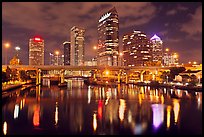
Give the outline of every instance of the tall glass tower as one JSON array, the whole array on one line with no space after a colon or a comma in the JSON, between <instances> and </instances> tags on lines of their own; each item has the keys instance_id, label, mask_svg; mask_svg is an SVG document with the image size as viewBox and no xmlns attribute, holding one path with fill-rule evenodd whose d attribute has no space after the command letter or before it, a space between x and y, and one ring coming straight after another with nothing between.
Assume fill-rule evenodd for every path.
<instances>
[{"instance_id":1,"label":"tall glass tower","mask_svg":"<svg viewBox=\"0 0 204 137\"><path fill-rule=\"evenodd\" d=\"M119 29L118 14L115 7L113 8L103 15L101 16L98 22L98 52L97 61L97 65L102 66L118 66L118 62L119 44Z\"/></svg>"},{"instance_id":2,"label":"tall glass tower","mask_svg":"<svg viewBox=\"0 0 204 137\"><path fill-rule=\"evenodd\" d=\"M80 66L84 65L84 39L85 29L74 26L74 27L71 28L71 50L70 65L73 66Z\"/></svg>"},{"instance_id":3,"label":"tall glass tower","mask_svg":"<svg viewBox=\"0 0 204 137\"><path fill-rule=\"evenodd\" d=\"M70 46L71 48L70 44L71 46L70 42L65 41L63 44L64 46L64 65L70 65Z\"/></svg>"},{"instance_id":4,"label":"tall glass tower","mask_svg":"<svg viewBox=\"0 0 204 137\"><path fill-rule=\"evenodd\" d=\"M155 34L150 40L152 44L152 49L153 47L152 52L153 58L153 62L158 65L162 65L162 64L163 60L162 62L163 54L163 47L162 43L163 43L161 39L159 38L161 37L159 37Z\"/></svg>"},{"instance_id":5,"label":"tall glass tower","mask_svg":"<svg viewBox=\"0 0 204 137\"><path fill-rule=\"evenodd\" d=\"M29 65L44 65L44 41L41 37L35 36L35 37L30 39L29 42Z\"/></svg>"}]
</instances>

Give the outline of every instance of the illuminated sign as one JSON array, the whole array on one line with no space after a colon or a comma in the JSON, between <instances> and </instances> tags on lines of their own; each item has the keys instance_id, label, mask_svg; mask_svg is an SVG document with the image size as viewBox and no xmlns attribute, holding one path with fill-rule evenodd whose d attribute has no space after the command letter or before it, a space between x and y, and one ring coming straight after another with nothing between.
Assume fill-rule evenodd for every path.
<instances>
[{"instance_id":1,"label":"illuminated sign","mask_svg":"<svg viewBox=\"0 0 204 137\"><path fill-rule=\"evenodd\" d=\"M156 40L161 41L161 40L156 34L149 40L151 40L155 39Z\"/></svg>"},{"instance_id":2,"label":"illuminated sign","mask_svg":"<svg viewBox=\"0 0 204 137\"><path fill-rule=\"evenodd\" d=\"M99 21L100 22L107 18L111 15L111 13L107 13L101 17Z\"/></svg>"},{"instance_id":3,"label":"illuminated sign","mask_svg":"<svg viewBox=\"0 0 204 137\"><path fill-rule=\"evenodd\" d=\"M35 38L34 36L34 41L37 42L42 42L42 39L41 38L36 36Z\"/></svg>"}]
</instances>

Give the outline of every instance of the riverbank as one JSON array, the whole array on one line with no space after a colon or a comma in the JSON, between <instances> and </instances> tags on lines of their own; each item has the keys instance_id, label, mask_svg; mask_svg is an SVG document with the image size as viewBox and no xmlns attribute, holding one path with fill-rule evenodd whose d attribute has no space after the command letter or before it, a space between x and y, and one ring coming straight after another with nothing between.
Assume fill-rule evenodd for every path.
<instances>
[{"instance_id":1,"label":"riverbank","mask_svg":"<svg viewBox=\"0 0 204 137\"><path fill-rule=\"evenodd\" d=\"M84 83L88 85L101 86L114 86L114 87L118 85L119 84L133 85L142 86L149 86L153 88L160 88L160 87L164 88L179 89L184 90L195 91L202 92L202 86L192 86L186 85L188 86L183 85L169 84L160 83L155 81L153 82L148 83L142 82L135 82L137 83L133 82L135 83L131 82L127 83L123 82L119 83L115 82L105 82L97 81L85 80Z\"/></svg>"}]
</instances>

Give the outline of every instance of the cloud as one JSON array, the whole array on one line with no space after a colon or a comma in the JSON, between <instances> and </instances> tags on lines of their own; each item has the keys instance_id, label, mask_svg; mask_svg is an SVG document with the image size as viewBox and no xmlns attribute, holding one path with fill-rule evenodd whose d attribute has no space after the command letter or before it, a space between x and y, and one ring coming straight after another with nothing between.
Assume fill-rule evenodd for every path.
<instances>
[{"instance_id":1,"label":"cloud","mask_svg":"<svg viewBox=\"0 0 204 137\"><path fill-rule=\"evenodd\" d=\"M180 29L182 31L186 33L190 36L197 36L197 35L202 33L202 6L201 6L197 8L195 12L195 13L190 15L190 20L182 25ZM200 36L201 38L201 35Z\"/></svg>"},{"instance_id":2,"label":"cloud","mask_svg":"<svg viewBox=\"0 0 204 137\"><path fill-rule=\"evenodd\" d=\"M178 10L175 9L167 11L166 15L174 15L178 12L176 11Z\"/></svg>"},{"instance_id":3,"label":"cloud","mask_svg":"<svg viewBox=\"0 0 204 137\"><path fill-rule=\"evenodd\" d=\"M77 25L81 25L81 21L85 22L82 27L86 28L95 24L97 25L97 22L100 16L109 10L114 5L118 11L119 15L119 20L130 16L133 16L139 20L132 20L124 25L125 26L121 25L121 27L126 27L132 25L140 25L148 22L153 16L156 9L151 3L145 3L141 2L133 3L125 3L105 2L101 3L95 2L87 2L83 3L83 2L79 3L67 2L62 4L58 3L34 2L20 2L16 3L3 3L3 8L2 12L3 16L3 20L14 25L14 27L19 27L37 31L42 32L49 32L49 34L66 34L67 32L66 30L72 26ZM106 7L102 10L101 7ZM95 11L91 10L95 9ZM129 21L131 20L126 20Z\"/></svg>"},{"instance_id":4,"label":"cloud","mask_svg":"<svg viewBox=\"0 0 204 137\"><path fill-rule=\"evenodd\" d=\"M82 27L86 29L85 36L86 40L85 41L86 47L91 47L97 44L97 29L98 21L100 17L114 6L115 6L117 11L118 11L120 24L119 25L120 29L132 26L142 25L148 23L154 16L156 11L156 7L152 3L142 2L135 2L131 3L127 2L63 2L27 2L3 2L2 7L2 21L7 24L1 27L8 27L8 25L14 29L18 29L22 31L31 32L28 34L41 34L48 39L45 39L46 46L49 45L49 52L56 49L55 47L63 43L56 40L59 37L65 38L64 40L70 40L70 31L71 27L76 26ZM92 48L85 48L85 55L90 55L88 54L93 53ZM7 35L6 30L2 32ZM131 16L135 18L128 19ZM24 42L28 44L28 40ZM17 34L11 34L14 35L19 35ZM48 37L54 38L52 39Z\"/></svg>"},{"instance_id":5,"label":"cloud","mask_svg":"<svg viewBox=\"0 0 204 137\"><path fill-rule=\"evenodd\" d=\"M189 9L186 7L181 5L177 5L175 8L166 12L166 15L174 15L179 12L183 11L187 11Z\"/></svg>"}]
</instances>

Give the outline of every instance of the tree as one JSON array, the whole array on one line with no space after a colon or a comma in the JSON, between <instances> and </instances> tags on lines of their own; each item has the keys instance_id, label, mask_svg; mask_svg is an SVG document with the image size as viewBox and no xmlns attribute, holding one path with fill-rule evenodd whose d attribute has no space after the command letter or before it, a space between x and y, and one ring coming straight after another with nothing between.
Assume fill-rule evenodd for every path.
<instances>
[{"instance_id":1,"label":"tree","mask_svg":"<svg viewBox=\"0 0 204 137\"><path fill-rule=\"evenodd\" d=\"M17 69L13 69L11 73L11 79L14 80L18 80L18 76Z\"/></svg>"},{"instance_id":2,"label":"tree","mask_svg":"<svg viewBox=\"0 0 204 137\"><path fill-rule=\"evenodd\" d=\"M25 70L23 70L19 71L19 72L21 80L25 81L30 79L30 75L29 77L28 72L27 74Z\"/></svg>"},{"instance_id":3,"label":"tree","mask_svg":"<svg viewBox=\"0 0 204 137\"><path fill-rule=\"evenodd\" d=\"M6 72L2 72L2 82L5 83L3 82L8 82L8 76L7 78Z\"/></svg>"},{"instance_id":4,"label":"tree","mask_svg":"<svg viewBox=\"0 0 204 137\"><path fill-rule=\"evenodd\" d=\"M11 75L12 71L10 67L9 69L8 65L6 71L6 76L9 82L11 79L11 77L12 73Z\"/></svg>"},{"instance_id":5,"label":"tree","mask_svg":"<svg viewBox=\"0 0 204 137\"><path fill-rule=\"evenodd\" d=\"M169 76L171 77L169 77L172 81L175 77L175 75L177 75L182 72L186 70L185 67L172 67L174 68L170 68L170 75Z\"/></svg>"}]
</instances>

